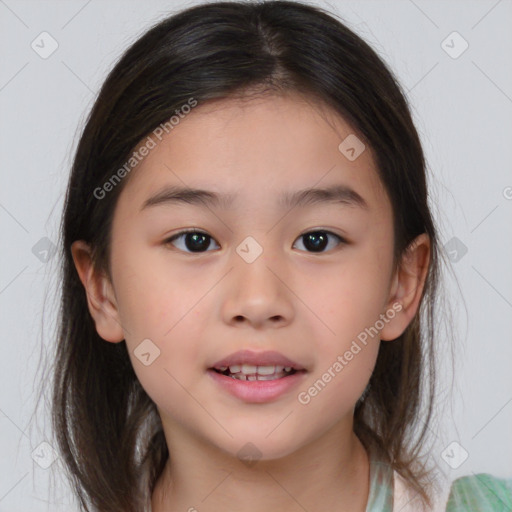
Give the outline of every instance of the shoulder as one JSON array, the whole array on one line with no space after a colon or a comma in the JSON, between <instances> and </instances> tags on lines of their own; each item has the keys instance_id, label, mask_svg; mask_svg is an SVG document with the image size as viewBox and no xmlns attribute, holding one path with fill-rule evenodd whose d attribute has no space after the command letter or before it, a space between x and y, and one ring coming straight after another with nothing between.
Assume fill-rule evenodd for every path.
<instances>
[{"instance_id":1,"label":"shoulder","mask_svg":"<svg viewBox=\"0 0 512 512\"><path fill-rule=\"evenodd\" d=\"M484 473L462 476L455 480L451 485L450 491L446 508L446 512L508 512L512 510L512 479L506 479L500 478Z\"/></svg>"}]
</instances>

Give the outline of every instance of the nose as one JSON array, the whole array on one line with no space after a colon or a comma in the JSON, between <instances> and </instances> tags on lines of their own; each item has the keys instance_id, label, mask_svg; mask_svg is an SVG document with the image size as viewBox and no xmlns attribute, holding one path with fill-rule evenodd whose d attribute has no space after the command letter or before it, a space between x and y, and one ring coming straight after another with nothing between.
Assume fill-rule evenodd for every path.
<instances>
[{"instance_id":1,"label":"nose","mask_svg":"<svg viewBox=\"0 0 512 512\"><path fill-rule=\"evenodd\" d=\"M278 328L288 325L293 319L294 311L292 299L294 295L291 290L289 271L282 270L283 265L278 265L275 259L271 259L264 251L256 260L250 263L245 261L236 254L234 258L234 267L225 283L222 311L223 321L232 326L250 326L257 329Z\"/></svg>"}]
</instances>

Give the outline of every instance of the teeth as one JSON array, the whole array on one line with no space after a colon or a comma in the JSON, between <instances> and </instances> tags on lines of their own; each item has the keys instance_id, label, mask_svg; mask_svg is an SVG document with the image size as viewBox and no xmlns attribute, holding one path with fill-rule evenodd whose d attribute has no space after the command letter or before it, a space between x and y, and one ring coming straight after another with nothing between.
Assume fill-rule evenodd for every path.
<instances>
[{"instance_id":1,"label":"teeth","mask_svg":"<svg viewBox=\"0 0 512 512\"><path fill-rule=\"evenodd\" d=\"M258 381L265 381L274 380L281 377L285 376L284 374L281 376L276 375L262 376L258 375L257 378Z\"/></svg>"},{"instance_id":2,"label":"teeth","mask_svg":"<svg viewBox=\"0 0 512 512\"><path fill-rule=\"evenodd\" d=\"M275 373L279 373L283 371L284 367L280 366L261 366L257 367L257 373L262 376L271 375Z\"/></svg>"},{"instance_id":3,"label":"teeth","mask_svg":"<svg viewBox=\"0 0 512 512\"><path fill-rule=\"evenodd\" d=\"M280 373L284 370L291 371L291 367L275 366L260 366L245 364L240 365L234 365L229 367L229 372L232 374L241 373L245 375L256 375L254 374L263 375L271 375L275 373Z\"/></svg>"},{"instance_id":4,"label":"teeth","mask_svg":"<svg viewBox=\"0 0 512 512\"><path fill-rule=\"evenodd\" d=\"M264 365L260 366L248 364L242 364L240 365L222 366L217 368L218 371L223 372L227 372L230 377L246 381L254 381L259 380L263 381L268 380L273 380L287 376L294 369L290 366L286 367L277 365Z\"/></svg>"},{"instance_id":5,"label":"teeth","mask_svg":"<svg viewBox=\"0 0 512 512\"><path fill-rule=\"evenodd\" d=\"M243 364L241 367L241 372L246 375L254 374L257 372L257 368L255 365ZM230 366L230 370L233 374L234 373L232 369Z\"/></svg>"},{"instance_id":6,"label":"teeth","mask_svg":"<svg viewBox=\"0 0 512 512\"><path fill-rule=\"evenodd\" d=\"M280 373L266 376L257 374L248 375L242 374L244 373L230 374L229 376L234 379L238 380L247 381L264 381L275 380L286 376L287 374L285 371Z\"/></svg>"}]
</instances>

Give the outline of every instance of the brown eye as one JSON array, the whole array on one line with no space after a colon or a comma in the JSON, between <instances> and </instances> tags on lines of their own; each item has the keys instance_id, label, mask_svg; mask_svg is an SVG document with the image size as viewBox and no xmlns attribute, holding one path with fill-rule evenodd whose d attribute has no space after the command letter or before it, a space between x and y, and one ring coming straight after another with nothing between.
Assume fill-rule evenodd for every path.
<instances>
[{"instance_id":1,"label":"brown eye","mask_svg":"<svg viewBox=\"0 0 512 512\"><path fill-rule=\"evenodd\" d=\"M180 250L187 252L198 253L207 251L211 243L214 239L208 234L203 232L190 230L191 231L183 231L174 235L164 242L167 244L171 243ZM175 244L174 241L179 241L179 244Z\"/></svg>"},{"instance_id":2,"label":"brown eye","mask_svg":"<svg viewBox=\"0 0 512 512\"><path fill-rule=\"evenodd\" d=\"M337 235L329 231L321 230L317 230L316 231L312 231L303 234L297 239L303 242L302 243L306 250L310 252L326 252L324 249L329 246L329 238L332 237L336 238L339 241L337 245L340 243L346 243L344 239Z\"/></svg>"}]
</instances>

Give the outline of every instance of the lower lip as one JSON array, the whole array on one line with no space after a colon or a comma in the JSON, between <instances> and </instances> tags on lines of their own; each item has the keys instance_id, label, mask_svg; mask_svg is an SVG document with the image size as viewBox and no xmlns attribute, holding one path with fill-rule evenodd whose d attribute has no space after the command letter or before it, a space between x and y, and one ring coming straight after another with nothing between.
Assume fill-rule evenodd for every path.
<instances>
[{"instance_id":1,"label":"lower lip","mask_svg":"<svg viewBox=\"0 0 512 512\"><path fill-rule=\"evenodd\" d=\"M244 381L220 374L214 370L208 369L208 373L214 381L234 396L246 402L258 403L262 403L274 400L286 393L298 385L303 379L306 373L305 371L298 371L294 374L273 380L261 381Z\"/></svg>"}]
</instances>

